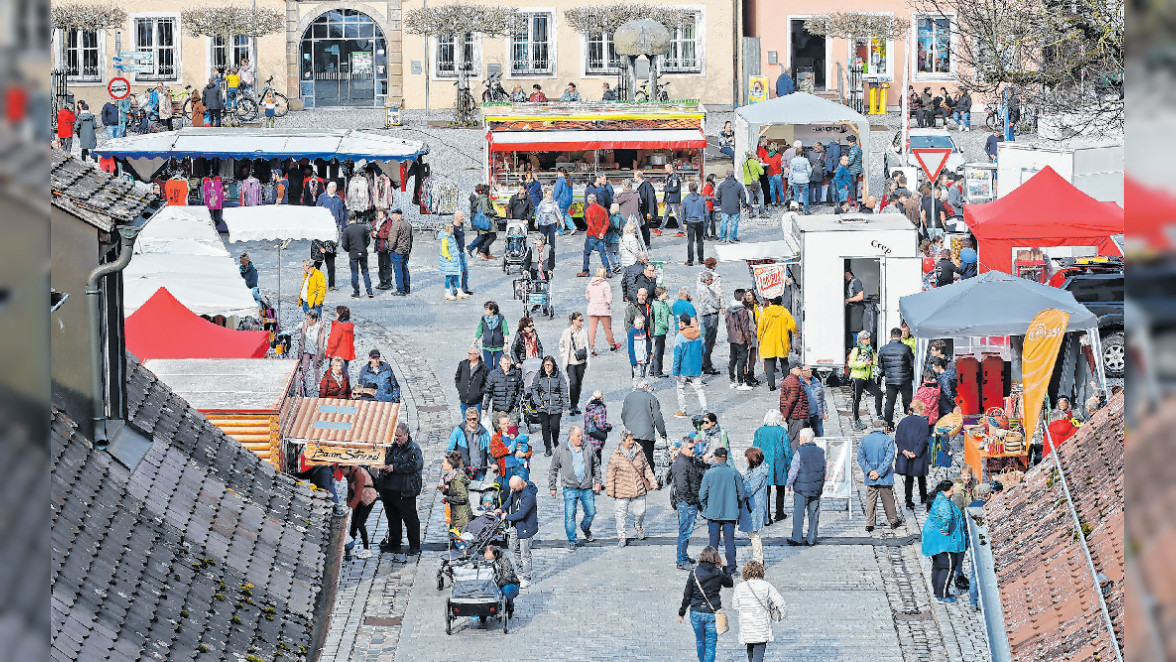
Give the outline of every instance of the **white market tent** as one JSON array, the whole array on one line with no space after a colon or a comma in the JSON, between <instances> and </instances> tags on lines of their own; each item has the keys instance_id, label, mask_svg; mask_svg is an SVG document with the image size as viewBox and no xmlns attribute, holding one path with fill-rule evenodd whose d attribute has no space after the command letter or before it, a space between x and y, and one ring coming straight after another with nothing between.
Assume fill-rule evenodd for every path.
<instances>
[{"instance_id":1,"label":"white market tent","mask_svg":"<svg viewBox=\"0 0 1176 662\"><path fill-rule=\"evenodd\" d=\"M844 125L857 135L859 144L863 149L863 172L869 172L869 120L845 105L803 92L795 93L743 106L736 110L735 129L735 167L737 174L743 165L747 151L756 149L759 137L772 126L783 125L801 126ZM843 143L845 134L829 134Z\"/></svg>"},{"instance_id":2,"label":"white market tent","mask_svg":"<svg viewBox=\"0 0 1176 662\"><path fill-rule=\"evenodd\" d=\"M335 240L337 232L334 218L326 208L295 205L262 205L245 207L232 207L223 209L223 218L228 230L230 242L284 240Z\"/></svg>"},{"instance_id":3,"label":"white market tent","mask_svg":"<svg viewBox=\"0 0 1176 662\"><path fill-rule=\"evenodd\" d=\"M224 246L216 231L207 208L194 206L168 206L155 215L145 227L136 242L135 253L123 274L124 288L124 314L129 317L162 286L188 309L199 315L241 316L256 313L257 305L240 275L237 265Z\"/></svg>"}]
</instances>

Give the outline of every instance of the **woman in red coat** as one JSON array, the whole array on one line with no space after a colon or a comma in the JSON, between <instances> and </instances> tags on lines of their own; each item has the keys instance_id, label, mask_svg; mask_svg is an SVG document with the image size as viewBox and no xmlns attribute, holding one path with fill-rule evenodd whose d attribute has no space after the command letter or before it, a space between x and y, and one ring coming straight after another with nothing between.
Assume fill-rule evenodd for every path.
<instances>
[{"instance_id":1,"label":"woman in red coat","mask_svg":"<svg viewBox=\"0 0 1176 662\"><path fill-rule=\"evenodd\" d=\"M336 307L337 319L332 325L326 348L325 355L331 359L338 358L344 361L344 373L349 370L349 362L355 358L354 339L354 324L350 322L350 311L348 307L340 305Z\"/></svg>"},{"instance_id":2,"label":"woman in red coat","mask_svg":"<svg viewBox=\"0 0 1176 662\"><path fill-rule=\"evenodd\" d=\"M351 391L348 374L344 366L344 361L337 357L331 360L331 369L323 376L319 386L319 398L325 398L350 399Z\"/></svg>"}]
</instances>

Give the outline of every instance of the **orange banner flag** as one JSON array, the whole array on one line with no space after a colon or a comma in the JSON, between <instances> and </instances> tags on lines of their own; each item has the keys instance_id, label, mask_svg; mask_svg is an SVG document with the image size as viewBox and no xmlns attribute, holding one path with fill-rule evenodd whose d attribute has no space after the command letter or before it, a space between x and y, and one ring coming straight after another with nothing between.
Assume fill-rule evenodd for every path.
<instances>
[{"instance_id":1,"label":"orange banner flag","mask_svg":"<svg viewBox=\"0 0 1176 662\"><path fill-rule=\"evenodd\" d=\"M1022 355L1022 371L1024 402L1024 424L1026 439L1031 439L1035 431L1062 341L1068 325L1069 315L1056 309L1046 309L1040 313L1031 321L1026 334Z\"/></svg>"}]
</instances>

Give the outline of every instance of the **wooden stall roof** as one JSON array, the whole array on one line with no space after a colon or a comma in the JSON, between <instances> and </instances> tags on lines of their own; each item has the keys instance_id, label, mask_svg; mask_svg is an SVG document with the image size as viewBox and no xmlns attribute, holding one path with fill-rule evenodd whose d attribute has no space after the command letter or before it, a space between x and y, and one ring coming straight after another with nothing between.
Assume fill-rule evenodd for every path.
<instances>
[{"instance_id":1,"label":"wooden stall roof","mask_svg":"<svg viewBox=\"0 0 1176 662\"><path fill-rule=\"evenodd\" d=\"M394 403L365 400L347 400L328 398L302 398L297 401L283 425L283 438L292 441L325 441L339 443L380 444L386 445L392 442L400 408Z\"/></svg>"},{"instance_id":2,"label":"wooden stall roof","mask_svg":"<svg viewBox=\"0 0 1176 662\"><path fill-rule=\"evenodd\" d=\"M143 361L143 365L198 411L275 411L279 409L298 365L297 361L289 359L156 359Z\"/></svg>"}]
</instances>

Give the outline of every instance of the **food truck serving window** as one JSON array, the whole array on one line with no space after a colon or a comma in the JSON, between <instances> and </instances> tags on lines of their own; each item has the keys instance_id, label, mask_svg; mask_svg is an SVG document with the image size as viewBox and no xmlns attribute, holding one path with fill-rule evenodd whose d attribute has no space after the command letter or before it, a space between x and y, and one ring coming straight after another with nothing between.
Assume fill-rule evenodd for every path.
<instances>
[{"instance_id":1,"label":"food truck serving window","mask_svg":"<svg viewBox=\"0 0 1176 662\"><path fill-rule=\"evenodd\" d=\"M517 132L491 132L490 137L490 147L492 151L567 151L605 149L704 149L707 140L700 130L692 129L677 130L615 131L571 131L543 133L521 131Z\"/></svg>"}]
</instances>

